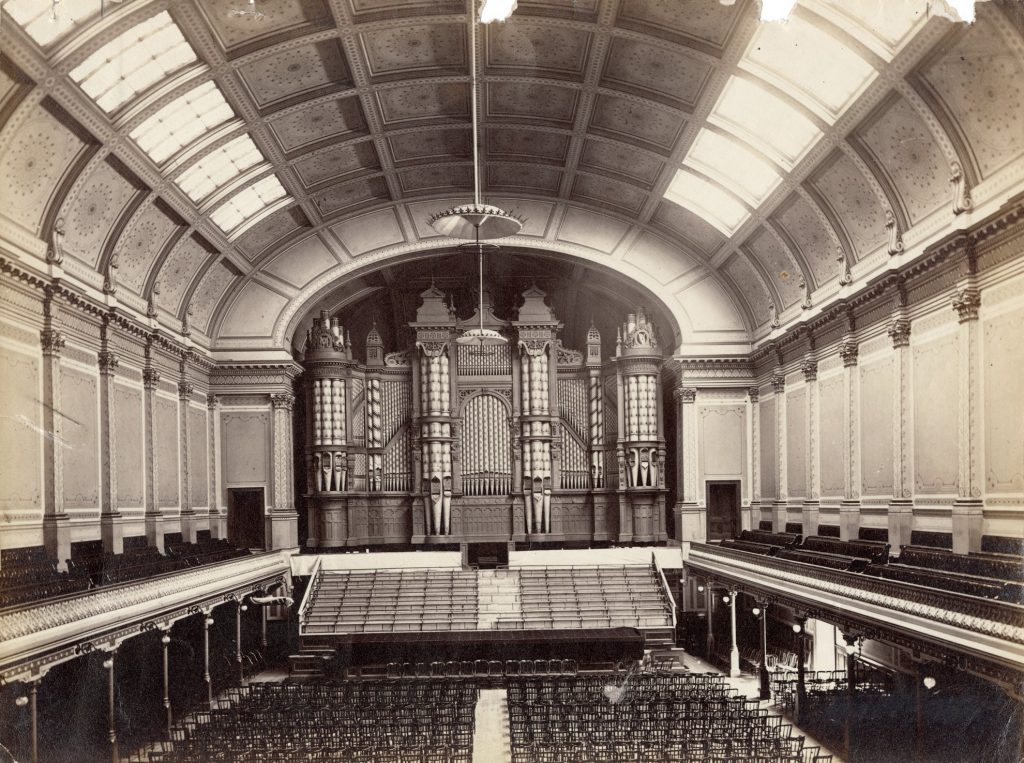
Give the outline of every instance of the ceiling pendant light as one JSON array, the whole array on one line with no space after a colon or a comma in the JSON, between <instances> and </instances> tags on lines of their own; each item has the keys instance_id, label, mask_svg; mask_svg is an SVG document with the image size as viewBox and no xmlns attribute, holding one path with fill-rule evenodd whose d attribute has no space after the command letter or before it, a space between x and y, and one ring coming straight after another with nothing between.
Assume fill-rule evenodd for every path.
<instances>
[{"instance_id":1,"label":"ceiling pendant light","mask_svg":"<svg viewBox=\"0 0 1024 763\"><path fill-rule=\"evenodd\" d=\"M498 207L482 203L480 189L480 166L478 144L478 116L475 7L477 0L470 0L471 110L474 186L474 198L471 204L459 205L432 216L427 222L441 235L474 241L478 259L479 290L478 309L479 326L463 332L456 340L459 344L474 346L482 352L508 341L499 332L484 327L483 272L483 241L515 235L521 230L522 221L512 214ZM515 0L485 0L481 20L486 23L491 20L505 20L517 6Z\"/></svg>"}]
</instances>

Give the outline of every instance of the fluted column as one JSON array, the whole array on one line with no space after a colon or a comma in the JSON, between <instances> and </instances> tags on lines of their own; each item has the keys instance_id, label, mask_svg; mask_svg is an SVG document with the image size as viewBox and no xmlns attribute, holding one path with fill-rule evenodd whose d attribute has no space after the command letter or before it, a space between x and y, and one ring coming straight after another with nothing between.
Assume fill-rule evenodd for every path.
<instances>
[{"instance_id":1,"label":"fluted column","mask_svg":"<svg viewBox=\"0 0 1024 763\"><path fill-rule=\"evenodd\" d=\"M145 435L144 449L145 453L146 486L144 496L145 510L144 519L147 543L164 553L164 539L159 502L158 471L158 457L155 428L156 420L155 411L156 391L160 378L159 372L151 366L143 368Z\"/></svg>"},{"instance_id":2,"label":"fluted column","mask_svg":"<svg viewBox=\"0 0 1024 763\"><path fill-rule=\"evenodd\" d=\"M787 445L787 425L785 383L785 374L780 366L772 374L771 383L775 394L776 402L777 474L777 494L772 513L772 524L774 532L784 532L788 517L788 487L787 464L788 460Z\"/></svg>"},{"instance_id":3,"label":"fluted column","mask_svg":"<svg viewBox=\"0 0 1024 763\"><path fill-rule=\"evenodd\" d=\"M842 541L856 540L859 536L860 514L860 462L859 453L860 431L858 359L858 345L852 334L846 334L840 346L839 353L843 363L844 399L843 414L843 432L844 496L840 509L840 537Z\"/></svg>"},{"instance_id":4,"label":"fluted column","mask_svg":"<svg viewBox=\"0 0 1024 763\"><path fill-rule=\"evenodd\" d=\"M44 464L44 505L43 520L44 542L48 556L57 560L59 569L67 570L67 560L70 556L70 530L64 505L62 436L63 430L63 418L59 412L61 408L61 352L65 345L65 339L59 330L52 327L51 304L49 299L46 304L46 326L41 333L41 343L43 359L43 430L51 435L43 438Z\"/></svg>"},{"instance_id":5,"label":"fluted column","mask_svg":"<svg viewBox=\"0 0 1024 763\"><path fill-rule=\"evenodd\" d=\"M180 497L179 501L180 509L180 528L183 542L190 543L195 543L197 539L197 526L195 513L192 505L191 476L191 444L189 406L191 397L194 391L194 385L186 380L181 380L178 385L179 405L179 453Z\"/></svg>"},{"instance_id":6,"label":"fluted column","mask_svg":"<svg viewBox=\"0 0 1024 763\"><path fill-rule=\"evenodd\" d=\"M805 381L806 392L805 399L806 410L805 421L806 430L804 439L806 444L805 473L806 492L801 511L802 529L804 536L817 535L819 521L820 501L820 492L818 458L818 438L819 426L817 412L818 404L817 361L811 356L806 356L801 366Z\"/></svg>"},{"instance_id":7,"label":"fluted column","mask_svg":"<svg viewBox=\"0 0 1024 763\"><path fill-rule=\"evenodd\" d=\"M980 329L978 317L981 300L973 275L961 283L952 304L959 321L958 409L958 496L954 503L952 514L953 550L958 553L980 551L983 525L983 507L982 494L984 479L979 458L984 446L982 427L981 387L982 369L980 362Z\"/></svg>"},{"instance_id":8,"label":"fluted column","mask_svg":"<svg viewBox=\"0 0 1024 763\"><path fill-rule=\"evenodd\" d=\"M119 363L118 355L104 348L98 355L100 378L99 400L100 404L100 464L101 510L100 517L101 535L104 552L118 554L123 553L123 530L117 504L116 461L117 438L114 411L114 387L115 371Z\"/></svg>"},{"instance_id":9,"label":"fluted column","mask_svg":"<svg viewBox=\"0 0 1024 763\"><path fill-rule=\"evenodd\" d=\"M888 512L888 536L890 545L894 551L906 544L910 544L913 520L912 495L908 440L909 432L909 385L911 324L901 307L894 315L888 329L893 348L893 368L894 390L892 403L893 409L893 493Z\"/></svg>"},{"instance_id":10,"label":"fluted column","mask_svg":"<svg viewBox=\"0 0 1024 763\"><path fill-rule=\"evenodd\" d=\"M294 504L294 481L292 451L292 417L294 397L291 393L271 394L272 416L272 502L267 519L269 527L266 535L271 549L292 548L298 546L297 529L297 514Z\"/></svg>"},{"instance_id":11,"label":"fluted column","mask_svg":"<svg viewBox=\"0 0 1024 763\"><path fill-rule=\"evenodd\" d=\"M698 451L696 399L697 393L696 388L679 386L673 391L677 415L676 479L678 497L675 512L677 539L684 542L707 542L707 528L706 507L700 504L697 493Z\"/></svg>"},{"instance_id":12,"label":"fluted column","mask_svg":"<svg viewBox=\"0 0 1024 763\"><path fill-rule=\"evenodd\" d=\"M728 591L730 615L730 631L731 635L730 656L730 677L737 677L741 674L740 667L740 661L737 637L736 604L738 595L737 590L733 589Z\"/></svg>"}]
</instances>

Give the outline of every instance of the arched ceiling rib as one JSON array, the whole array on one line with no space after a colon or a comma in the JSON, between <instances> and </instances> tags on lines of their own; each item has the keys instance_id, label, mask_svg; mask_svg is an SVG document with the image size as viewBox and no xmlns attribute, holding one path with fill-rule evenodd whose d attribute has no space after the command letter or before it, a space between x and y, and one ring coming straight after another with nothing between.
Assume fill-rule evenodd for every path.
<instances>
[{"instance_id":1,"label":"arched ceiling rib","mask_svg":"<svg viewBox=\"0 0 1024 763\"><path fill-rule=\"evenodd\" d=\"M652 282L686 337L720 344L769 332L769 299L784 321L837 293L845 267L862 276L885 262L887 211L907 240L952 220L952 175L959 170L976 205L1005 191L1024 152L1024 48L1020 33L996 3L978 5L978 23L968 27L925 17L923 0L800 0L787 24L759 24L756 2L645 0L522 0L512 19L477 36L482 63L481 108L484 193L530 217L522 246L608 260L611 266ZM70 274L98 288L115 262L119 300L174 327L189 313L199 341L232 345L217 329L238 322L232 311L264 291L280 311L264 320L273 329L246 344L275 340L325 273L343 272L363 256L383 260L439 245L425 225L426 214L465 196L471 187L466 3L462 0L277 0L257 3L262 21L247 14L244 0L131 0L101 12L100 0L61 2L56 24L41 18L42 0L7 0L0 30L0 174L9 179L3 224L46 241L60 220ZM133 49L133 66L117 55Z\"/></svg>"}]
</instances>

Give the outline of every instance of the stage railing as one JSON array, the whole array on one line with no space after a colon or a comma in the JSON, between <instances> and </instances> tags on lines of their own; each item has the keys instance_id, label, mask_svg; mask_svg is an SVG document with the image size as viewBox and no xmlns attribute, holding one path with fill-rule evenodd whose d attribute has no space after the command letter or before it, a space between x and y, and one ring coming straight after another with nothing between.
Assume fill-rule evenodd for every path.
<instances>
[{"instance_id":1,"label":"stage railing","mask_svg":"<svg viewBox=\"0 0 1024 763\"><path fill-rule=\"evenodd\" d=\"M311 571L310 578L300 606L298 614L300 634L304 633L307 616L309 609L315 603L316 597L322 580L320 580L322 559L318 557Z\"/></svg>"},{"instance_id":2,"label":"stage railing","mask_svg":"<svg viewBox=\"0 0 1024 763\"><path fill-rule=\"evenodd\" d=\"M670 611L673 630L677 625L677 615L675 602L669 586L662 570L658 563L656 554L652 553L652 566L656 574L663 593L665 595Z\"/></svg>"}]
</instances>

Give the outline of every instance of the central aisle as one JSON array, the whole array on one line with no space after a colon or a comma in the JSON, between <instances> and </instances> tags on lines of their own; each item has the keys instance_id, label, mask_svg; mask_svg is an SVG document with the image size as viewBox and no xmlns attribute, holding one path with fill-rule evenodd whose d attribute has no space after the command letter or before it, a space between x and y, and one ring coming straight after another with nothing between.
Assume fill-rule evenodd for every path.
<instances>
[{"instance_id":1,"label":"central aisle","mask_svg":"<svg viewBox=\"0 0 1024 763\"><path fill-rule=\"evenodd\" d=\"M475 731L473 743L473 763L511 763L510 729L506 689L481 689L475 711Z\"/></svg>"}]
</instances>

